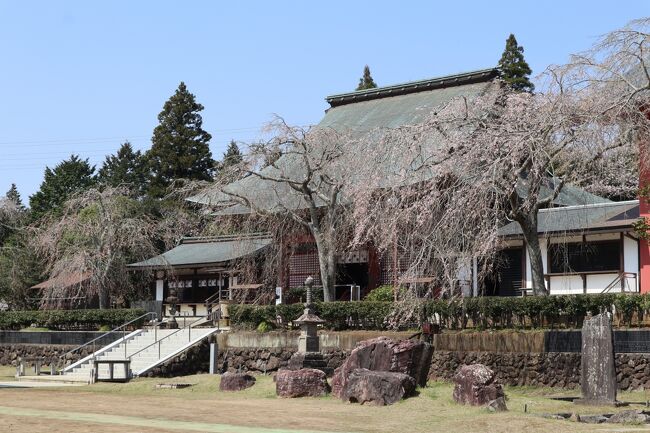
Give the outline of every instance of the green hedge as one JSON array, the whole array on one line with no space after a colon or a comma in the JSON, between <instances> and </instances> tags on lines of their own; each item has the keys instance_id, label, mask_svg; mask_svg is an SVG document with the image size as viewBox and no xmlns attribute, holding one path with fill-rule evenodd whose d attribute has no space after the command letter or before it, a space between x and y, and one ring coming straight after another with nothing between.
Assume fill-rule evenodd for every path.
<instances>
[{"instance_id":1,"label":"green hedge","mask_svg":"<svg viewBox=\"0 0 650 433\"><path fill-rule=\"evenodd\" d=\"M413 306L417 309L415 316L419 318L419 323L402 324L406 327L417 327L423 322L439 323L443 328L452 329L480 328L480 329L580 327L584 318L588 313L595 314L606 311L614 313L616 324L628 326L642 326L645 315L650 315L650 295L610 294L598 294L594 295L572 295L537 297L484 297L425 301ZM350 329L387 329L386 319L393 311L393 302L363 302L345 302L315 303L315 311L327 322L325 326L335 330ZM272 306L229 305L230 323L235 327L253 329L263 321L275 323L277 315L281 315L285 323L296 319L301 315L304 308L302 304Z\"/></svg>"},{"instance_id":2,"label":"green hedge","mask_svg":"<svg viewBox=\"0 0 650 433\"><path fill-rule=\"evenodd\" d=\"M392 311L392 302L321 302L313 305L316 313L327 322L326 326L332 329L341 330L354 328L365 329L385 329L384 319ZM282 317L284 323L296 320L303 312L304 306L300 304L286 304L266 306L259 306L236 304L231 304L228 308L231 325L238 328L254 329L262 322L275 323L278 315Z\"/></svg>"},{"instance_id":3,"label":"green hedge","mask_svg":"<svg viewBox=\"0 0 650 433\"><path fill-rule=\"evenodd\" d=\"M59 330L96 330L104 325L114 328L124 323L131 321L144 314L146 310L138 309L87 309L85 310L45 310L23 311L12 311L0 312L0 329L7 330L17 330L31 326L42 327Z\"/></svg>"},{"instance_id":4,"label":"green hedge","mask_svg":"<svg viewBox=\"0 0 650 433\"><path fill-rule=\"evenodd\" d=\"M580 295L513 297L487 297L467 298L451 301L440 300L423 303L421 316L425 320L437 323L446 328L459 329L470 327L489 329L557 327L580 327L585 316L590 313L595 315L606 311L614 313L616 321L626 326L641 326L645 312L650 312L650 296L631 294L597 294L593 295Z\"/></svg>"}]
</instances>

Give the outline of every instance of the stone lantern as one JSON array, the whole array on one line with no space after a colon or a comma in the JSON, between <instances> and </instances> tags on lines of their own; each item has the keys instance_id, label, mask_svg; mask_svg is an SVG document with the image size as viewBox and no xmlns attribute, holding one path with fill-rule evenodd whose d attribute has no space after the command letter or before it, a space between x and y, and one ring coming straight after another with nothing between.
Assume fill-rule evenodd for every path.
<instances>
[{"instance_id":1,"label":"stone lantern","mask_svg":"<svg viewBox=\"0 0 650 433\"><path fill-rule=\"evenodd\" d=\"M165 301L170 304L170 312L171 318L167 325L168 329L177 329L179 326L175 318L177 311L177 303L179 302L179 298L177 297L177 293L175 288L171 288L168 296Z\"/></svg>"},{"instance_id":2,"label":"stone lantern","mask_svg":"<svg viewBox=\"0 0 650 433\"><path fill-rule=\"evenodd\" d=\"M320 351L319 344L319 338L317 334L317 326L326 322L316 315L312 308L311 290L313 285L313 279L310 275L305 281L305 285L307 289L305 308L303 314L293 323L300 325L301 331L298 341L298 352L303 353L311 353Z\"/></svg>"}]
</instances>

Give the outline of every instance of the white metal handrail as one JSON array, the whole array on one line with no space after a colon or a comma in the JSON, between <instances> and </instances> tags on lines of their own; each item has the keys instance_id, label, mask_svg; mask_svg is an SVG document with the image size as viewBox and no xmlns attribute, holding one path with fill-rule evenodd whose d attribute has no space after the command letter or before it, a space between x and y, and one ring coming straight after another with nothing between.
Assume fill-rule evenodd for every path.
<instances>
[{"instance_id":1,"label":"white metal handrail","mask_svg":"<svg viewBox=\"0 0 650 433\"><path fill-rule=\"evenodd\" d=\"M178 333L187 329L188 333L188 341L191 341L191 328L197 323L205 319L205 317L201 317L200 319L196 320L189 324L159 339L157 337L157 333L154 334L154 342L127 356L125 347L125 359L131 360L133 356L134 356L140 353L158 343L158 356L160 359L161 353L161 342L166 339Z\"/></svg>"},{"instance_id":2,"label":"white metal handrail","mask_svg":"<svg viewBox=\"0 0 650 433\"><path fill-rule=\"evenodd\" d=\"M151 315L154 319L157 318L157 314L154 312L148 312L105 333L83 344L76 347L60 356L60 360L64 363L67 356L83 348L92 344L92 353L94 354L96 351L96 342L105 337L113 333L122 332L122 340L125 345L125 353L126 351L126 327L147 317Z\"/></svg>"}]
</instances>

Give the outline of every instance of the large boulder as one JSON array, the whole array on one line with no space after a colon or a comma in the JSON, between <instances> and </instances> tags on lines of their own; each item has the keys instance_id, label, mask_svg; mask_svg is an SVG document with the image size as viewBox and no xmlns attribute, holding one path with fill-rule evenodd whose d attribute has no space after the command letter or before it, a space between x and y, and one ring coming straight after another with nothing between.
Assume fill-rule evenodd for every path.
<instances>
[{"instance_id":1,"label":"large boulder","mask_svg":"<svg viewBox=\"0 0 650 433\"><path fill-rule=\"evenodd\" d=\"M495 373L489 368L481 364L474 364L461 366L456 373L453 378L454 383L453 398L457 403L479 406L486 405L492 401L505 396L501 385L495 382Z\"/></svg>"},{"instance_id":2,"label":"large boulder","mask_svg":"<svg viewBox=\"0 0 650 433\"><path fill-rule=\"evenodd\" d=\"M376 338L359 342L342 365L335 370L332 380L332 393L338 397L341 397L349 376L353 370L361 368L376 371L397 372L407 374L415 380L416 385L425 386L430 366L433 351L432 346L428 343L417 340L395 340L385 337Z\"/></svg>"},{"instance_id":3,"label":"large boulder","mask_svg":"<svg viewBox=\"0 0 650 433\"><path fill-rule=\"evenodd\" d=\"M389 405L414 394L416 386L415 380L409 375L402 373L382 371L373 371L366 369L354 369L349 375L347 379L347 383L342 393L341 397L344 401L353 402L357 402L361 404L367 403L380 406Z\"/></svg>"},{"instance_id":4,"label":"large boulder","mask_svg":"<svg viewBox=\"0 0 650 433\"><path fill-rule=\"evenodd\" d=\"M227 372L222 375L219 387L220 391L238 391L252 387L256 383L256 379L252 375L243 373L235 373Z\"/></svg>"},{"instance_id":5,"label":"large boulder","mask_svg":"<svg viewBox=\"0 0 650 433\"><path fill-rule=\"evenodd\" d=\"M281 397L293 398L298 397L319 397L327 394L330 389L324 372L316 369L308 369L292 370L282 369L277 372L274 379L276 383L276 394Z\"/></svg>"}]
</instances>

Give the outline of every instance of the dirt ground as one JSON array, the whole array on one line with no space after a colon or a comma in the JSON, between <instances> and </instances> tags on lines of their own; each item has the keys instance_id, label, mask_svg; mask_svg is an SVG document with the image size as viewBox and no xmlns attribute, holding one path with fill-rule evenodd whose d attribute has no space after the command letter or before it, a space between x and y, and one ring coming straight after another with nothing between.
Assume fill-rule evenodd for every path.
<instances>
[{"instance_id":1,"label":"dirt ground","mask_svg":"<svg viewBox=\"0 0 650 433\"><path fill-rule=\"evenodd\" d=\"M275 395L271 377L259 377L256 385L248 390L234 393L218 392L218 376L199 375L173 379L137 379L127 384L99 384L81 387L36 389L0 388L0 423L3 432L144 432L170 432L199 431L223 433L370 432L384 433L405 432L415 433L434 432L456 433L489 432L539 432L650 431L646 426L589 425L545 419L540 414L552 412L611 413L611 408L586 408L547 398L558 391L523 388L507 388L509 412L494 414L483 409L456 405L451 398L451 384L436 383L420 390L418 396L388 407L375 407L344 403L334 398L278 399ZM191 388L173 390L154 390L155 383L193 383ZM647 400L646 393L622 393L621 399L641 403Z\"/></svg>"}]
</instances>

